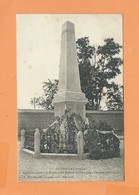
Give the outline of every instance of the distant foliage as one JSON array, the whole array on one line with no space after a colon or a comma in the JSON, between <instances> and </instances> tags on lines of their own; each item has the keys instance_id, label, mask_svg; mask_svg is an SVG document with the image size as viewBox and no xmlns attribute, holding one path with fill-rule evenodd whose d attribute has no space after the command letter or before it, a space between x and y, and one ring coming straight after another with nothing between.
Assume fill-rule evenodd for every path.
<instances>
[{"instance_id":1,"label":"distant foliage","mask_svg":"<svg viewBox=\"0 0 139 195\"><path fill-rule=\"evenodd\" d=\"M84 92L88 100L87 109L92 110L97 110L101 109L101 104L102 98L106 97L107 98L108 89L114 88L115 83L110 81L113 79L121 73L120 68L122 64L122 59L117 55L121 52L122 46L115 42L113 38L105 39L104 41L104 45L95 47L90 45L90 42L88 37L84 37L77 40L77 46L78 58L80 74L81 86L82 91ZM108 108L111 107L110 104ZM115 100L116 102L116 97Z\"/></svg>"},{"instance_id":2,"label":"distant foliage","mask_svg":"<svg viewBox=\"0 0 139 195\"><path fill-rule=\"evenodd\" d=\"M49 80L47 82L43 82L43 87L44 95L37 98L32 98L31 100L31 104L35 106L33 107L36 108L36 106L39 107L52 110L53 108L54 110L54 107L52 103L52 101L54 97L54 96L57 92L58 88L58 80L54 79L54 80L47 79Z\"/></svg>"},{"instance_id":3,"label":"distant foliage","mask_svg":"<svg viewBox=\"0 0 139 195\"><path fill-rule=\"evenodd\" d=\"M101 110L101 103L104 98L106 102L106 106L108 110L123 110L123 87L115 83L114 79L121 73L120 68L123 62L119 55L122 49L121 45L115 42L113 38L109 38L104 40L104 44L102 45L94 46L90 45L89 37L84 37L78 39L76 43L77 49L77 53L79 68L81 85L81 89L83 93L85 93L86 97L88 100L86 107L87 110ZM40 107L47 109L54 109L52 102L54 96L57 92L58 88L58 80L49 80L43 84L44 95L34 99L33 97L31 100L31 104L35 106L33 108Z\"/></svg>"},{"instance_id":4,"label":"distant foliage","mask_svg":"<svg viewBox=\"0 0 139 195\"><path fill-rule=\"evenodd\" d=\"M107 99L108 101L106 103L108 110L123 110L123 86L118 85L114 83L112 83L110 88L108 88L107 95Z\"/></svg>"}]
</instances>

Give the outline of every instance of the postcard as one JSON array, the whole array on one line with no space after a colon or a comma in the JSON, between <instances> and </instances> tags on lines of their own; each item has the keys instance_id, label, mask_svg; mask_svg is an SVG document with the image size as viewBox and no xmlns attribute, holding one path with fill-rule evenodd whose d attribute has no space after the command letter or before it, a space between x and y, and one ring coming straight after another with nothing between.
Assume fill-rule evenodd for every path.
<instances>
[{"instance_id":1,"label":"postcard","mask_svg":"<svg viewBox=\"0 0 139 195\"><path fill-rule=\"evenodd\" d=\"M11 1L5 0L1 2L0 55L1 69L0 74L1 120L0 143L0 193L5 195L14 194L28 194L32 195L43 194L86 194L126 195L139 194L139 184L138 127L138 108L137 103L139 98L138 87L138 34L138 12L139 4L137 0L129 1L119 0L64 1L37 1Z\"/></svg>"},{"instance_id":2,"label":"postcard","mask_svg":"<svg viewBox=\"0 0 139 195\"><path fill-rule=\"evenodd\" d=\"M19 181L120 181L124 181L124 140L123 95L123 26L122 15L118 14L21 14L17 14L16 18L17 26L16 30L17 40L17 71L18 115L18 153L18 173Z\"/></svg>"}]
</instances>

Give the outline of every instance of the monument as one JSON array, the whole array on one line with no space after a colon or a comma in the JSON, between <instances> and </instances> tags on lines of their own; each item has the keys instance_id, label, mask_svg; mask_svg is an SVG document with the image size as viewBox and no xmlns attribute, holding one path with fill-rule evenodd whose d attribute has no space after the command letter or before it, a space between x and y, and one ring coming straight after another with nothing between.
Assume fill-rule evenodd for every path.
<instances>
[{"instance_id":1,"label":"monument","mask_svg":"<svg viewBox=\"0 0 139 195\"><path fill-rule=\"evenodd\" d=\"M68 21L63 24L62 28L61 43L61 54L60 58L59 77L58 92L55 96L53 102L55 109L55 116L62 116L65 112L65 110L69 110L70 108L70 112L73 113L79 114L83 117L85 117L85 105L87 102L87 98L86 100L85 95L81 90L80 80L79 71L77 59L77 55L76 44L75 33L74 24Z\"/></svg>"}]
</instances>

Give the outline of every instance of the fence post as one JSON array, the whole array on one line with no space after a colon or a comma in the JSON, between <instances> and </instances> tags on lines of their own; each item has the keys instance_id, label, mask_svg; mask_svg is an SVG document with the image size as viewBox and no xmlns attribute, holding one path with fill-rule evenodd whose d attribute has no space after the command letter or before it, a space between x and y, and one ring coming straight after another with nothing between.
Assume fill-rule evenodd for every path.
<instances>
[{"instance_id":1,"label":"fence post","mask_svg":"<svg viewBox=\"0 0 139 195\"><path fill-rule=\"evenodd\" d=\"M21 130L21 149L24 149L25 147L25 130L23 130L25 129Z\"/></svg>"},{"instance_id":2,"label":"fence post","mask_svg":"<svg viewBox=\"0 0 139 195\"><path fill-rule=\"evenodd\" d=\"M77 146L78 158L79 160L83 160L84 144L83 134L81 130L79 130L79 132L77 134Z\"/></svg>"},{"instance_id":3,"label":"fence post","mask_svg":"<svg viewBox=\"0 0 139 195\"><path fill-rule=\"evenodd\" d=\"M39 157L40 153L40 134L39 129L37 129L35 130L34 139L34 155L37 159Z\"/></svg>"}]
</instances>

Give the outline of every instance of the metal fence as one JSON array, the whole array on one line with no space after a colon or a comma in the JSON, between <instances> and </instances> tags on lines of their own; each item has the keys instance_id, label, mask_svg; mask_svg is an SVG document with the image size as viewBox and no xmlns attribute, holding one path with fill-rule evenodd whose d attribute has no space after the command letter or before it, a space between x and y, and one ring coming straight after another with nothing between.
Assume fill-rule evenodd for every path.
<instances>
[{"instance_id":1,"label":"metal fence","mask_svg":"<svg viewBox=\"0 0 139 195\"><path fill-rule=\"evenodd\" d=\"M34 135L35 131L33 130L31 131L26 131L25 136L25 148L30 150L34 151Z\"/></svg>"},{"instance_id":2,"label":"metal fence","mask_svg":"<svg viewBox=\"0 0 139 195\"><path fill-rule=\"evenodd\" d=\"M53 133L49 132L45 133L41 132L40 136L41 148L40 147L41 153L68 153L72 154L77 153L77 148L76 133L69 134L67 131L65 134L57 133Z\"/></svg>"}]
</instances>

